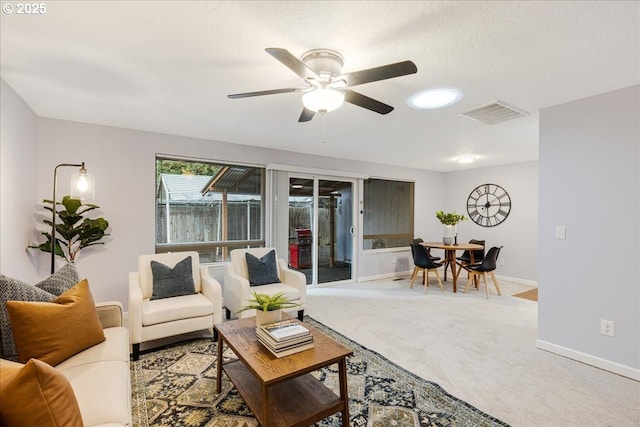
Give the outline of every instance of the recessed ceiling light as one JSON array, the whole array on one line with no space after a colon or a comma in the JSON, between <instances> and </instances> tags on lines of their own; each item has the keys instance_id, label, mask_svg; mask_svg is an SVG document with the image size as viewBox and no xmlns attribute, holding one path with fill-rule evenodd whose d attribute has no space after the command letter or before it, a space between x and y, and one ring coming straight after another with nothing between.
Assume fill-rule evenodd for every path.
<instances>
[{"instance_id":1,"label":"recessed ceiling light","mask_svg":"<svg viewBox=\"0 0 640 427\"><path fill-rule=\"evenodd\" d=\"M455 158L455 162L456 161L459 163L470 163L474 162L477 158L477 156L473 155L460 155Z\"/></svg>"},{"instance_id":2,"label":"recessed ceiling light","mask_svg":"<svg viewBox=\"0 0 640 427\"><path fill-rule=\"evenodd\" d=\"M420 109L431 109L440 108L451 105L459 101L462 97L462 93L458 90L454 88L436 88L420 92L410 97L407 102L410 107Z\"/></svg>"}]
</instances>

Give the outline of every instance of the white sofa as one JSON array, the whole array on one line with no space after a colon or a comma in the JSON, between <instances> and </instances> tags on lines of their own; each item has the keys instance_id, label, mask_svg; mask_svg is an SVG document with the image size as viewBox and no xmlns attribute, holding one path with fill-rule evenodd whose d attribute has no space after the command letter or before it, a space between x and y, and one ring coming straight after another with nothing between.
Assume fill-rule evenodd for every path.
<instances>
[{"instance_id":1,"label":"white sofa","mask_svg":"<svg viewBox=\"0 0 640 427\"><path fill-rule=\"evenodd\" d=\"M122 305L118 302L106 302L96 304L106 340L69 358L55 366L69 381L76 397L84 425L90 427L132 426L129 348L129 335L127 329L123 326L122 313Z\"/></svg>"},{"instance_id":2,"label":"white sofa","mask_svg":"<svg viewBox=\"0 0 640 427\"><path fill-rule=\"evenodd\" d=\"M246 262L246 253L250 253L259 259L275 248L251 248L249 249L236 249L230 252L231 262L225 264L224 285L224 303L226 311L226 318L230 319L232 313L241 318L255 316L255 310L247 310L239 312L241 308L249 304L248 300L252 298L251 292L255 292L270 295L282 292L291 300L299 304L299 306L285 311L297 311L298 320L303 321L306 295L306 278L304 274L289 268L284 259L278 259L276 254L278 276L281 283L275 283L256 286L250 286L248 270Z\"/></svg>"},{"instance_id":3,"label":"white sofa","mask_svg":"<svg viewBox=\"0 0 640 427\"><path fill-rule=\"evenodd\" d=\"M119 302L96 303L106 340L75 355L56 366L67 378L71 384L77 399L85 426L132 426L131 407L131 387L129 357L129 333L123 323L122 306Z\"/></svg>"}]
</instances>

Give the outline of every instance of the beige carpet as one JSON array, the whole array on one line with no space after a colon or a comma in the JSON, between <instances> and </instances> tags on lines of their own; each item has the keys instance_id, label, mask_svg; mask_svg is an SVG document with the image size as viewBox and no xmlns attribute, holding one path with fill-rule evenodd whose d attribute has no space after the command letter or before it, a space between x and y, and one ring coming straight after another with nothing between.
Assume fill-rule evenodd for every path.
<instances>
[{"instance_id":1,"label":"beige carpet","mask_svg":"<svg viewBox=\"0 0 640 427\"><path fill-rule=\"evenodd\" d=\"M502 298L491 292L487 301L483 289L455 294L451 292L451 281L445 282L445 293L431 285L426 295L419 284L410 289L408 277L398 281L384 280L314 288L309 290L305 313L423 378L437 383L450 393L514 426L548 427L599 426L636 427L640 425L640 383L536 348L538 305L528 300L510 296L528 290L530 286L500 280Z\"/></svg>"}]
</instances>

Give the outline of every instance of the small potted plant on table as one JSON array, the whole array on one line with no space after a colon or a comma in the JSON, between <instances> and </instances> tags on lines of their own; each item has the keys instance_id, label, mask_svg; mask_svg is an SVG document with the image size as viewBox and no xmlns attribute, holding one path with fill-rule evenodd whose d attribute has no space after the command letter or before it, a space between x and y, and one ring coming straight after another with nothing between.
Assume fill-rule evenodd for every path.
<instances>
[{"instance_id":1,"label":"small potted plant on table","mask_svg":"<svg viewBox=\"0 0 640 427\"><path fill-rule=\"evenodd\" d=\"M445 226L444 232L443 243L449 246L453 241L453 228L460 222L467 219L464 215L458 214L454 211L452 212L446 213L441 210L436 212L436 216L439 221Z\"/></svg>"},{"instance_id":2,"label":"small potted plant on table","mask_svg":"<svg viewBox=\"0 0 640 427\"><path fill-rule=\"evenodd\" d=\"M282 309L292 308L301 305L292 301L284 295L284 291L273 295L261 294L252 291L253 299L248 300L250 304L242 307L237 313L247 310L256 309L256 320L257 326L278 321L282 319Z\"/></svg>"}]
</instances>

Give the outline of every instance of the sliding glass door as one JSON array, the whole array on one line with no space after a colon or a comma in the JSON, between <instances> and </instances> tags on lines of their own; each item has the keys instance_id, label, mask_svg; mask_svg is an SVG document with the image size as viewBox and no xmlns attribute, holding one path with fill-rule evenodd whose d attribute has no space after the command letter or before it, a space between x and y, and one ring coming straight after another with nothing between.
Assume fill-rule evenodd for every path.
<instances>
[{"instance_id":1,"label":"sliding glass door","mask_svg":"<svg viewBox=\"0 0 640 427\"><path fill-rule=\"evenodd\" d=\"M289 266L306 274L308 284L319 284L331 282L352 280L352 272L354 243L354 181L323 178L308 176L291 176L289 180Z\"/></svg>"},{"instance_id":2,"label":"sliding glass door","mask_svg":"<svg viewBox=\"0 0 640 427\"><path fill-rule=\"evenodd\" d=\"M322 179L318 181L319 186L318 209L318 233L317 248L318 256L317 261L318 283L324 283L352 279L351 265L352 267L353 238L353 183L348 181L335 181Z\"/></svg>"}]
</instances>

